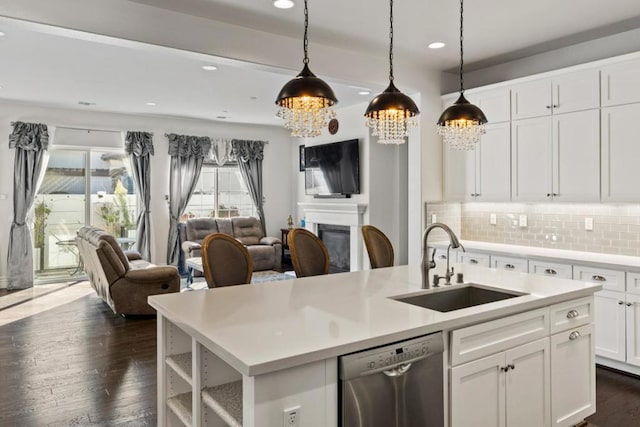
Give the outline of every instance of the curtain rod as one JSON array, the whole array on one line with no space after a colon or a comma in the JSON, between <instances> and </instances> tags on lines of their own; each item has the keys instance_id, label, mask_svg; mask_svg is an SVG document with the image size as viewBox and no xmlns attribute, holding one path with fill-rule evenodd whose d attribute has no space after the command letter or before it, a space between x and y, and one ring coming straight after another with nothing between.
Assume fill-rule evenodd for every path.
<instances>
[{"instance_id":1,"label":"curtain rod","mask_svg":"<svg viewBox=\"0 0 640 427\"><path fill-rule=\"evenodd\" d=\"M94 132L115 133L121 133L122 131L113 130L95 129L82 128L66 126L53 126L57 129L59 129L76 130L89 132Z\"/></svg>"},{"instance_id":2,"label":"curtain rod","mask_svg":"<svg viewBox=\"0 0 640 427\"><path fill-rule=\"evenodd\" d=\"M213 141L216 140L235 140L233 139L241 140L245 140L244 138L228 137L207 137ZM250 140L253 141L257 141L262 142L266 145L269 144L269 141L263 140ZM176 133L170 133L165 133L164 136L167 137L171 134L175 134ZM183 135L181 134L176 134L177 135ZM186 136L190 136L192 135L188 135Z\"/></svg>"}]
</instances>

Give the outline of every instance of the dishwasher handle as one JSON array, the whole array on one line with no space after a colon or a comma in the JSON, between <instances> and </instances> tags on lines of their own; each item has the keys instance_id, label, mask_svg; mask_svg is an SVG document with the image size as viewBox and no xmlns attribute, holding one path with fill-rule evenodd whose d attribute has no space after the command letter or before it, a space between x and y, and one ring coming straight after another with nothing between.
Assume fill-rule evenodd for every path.
<instances>
[{"instance_id":1,"label":"dishwasher handle","mask_svg":"<svg viewBox=\"0 0 640 427\"><path fill-rule=\"evenodd\" d=\"M407 372L408 372L412 365L412 363L405 363L393 368L388 370L384 370L383 372L385 376L392 377L399 377L403 375Z\"/></svg>"}]
</instances>

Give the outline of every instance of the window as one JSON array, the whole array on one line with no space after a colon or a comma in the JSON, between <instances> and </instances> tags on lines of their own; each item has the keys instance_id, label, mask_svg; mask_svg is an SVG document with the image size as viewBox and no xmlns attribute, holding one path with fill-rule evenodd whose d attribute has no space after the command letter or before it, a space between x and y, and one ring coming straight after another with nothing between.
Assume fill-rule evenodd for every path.
<instances>
[{"instance_id":1,"label":"window","mask_svg":"<svg viewBox=\"0 0 640 427\"><path fill-rule=\"evenodd\" d=\"M205 164L202 169L200 177L193 194L188 204L183 219L198 217L208 217L225 218L241 216L253 216L256 212L255 207L242 178L239 168L236 164L220 166L209 164Z\"/></svg>"}]
</instances>

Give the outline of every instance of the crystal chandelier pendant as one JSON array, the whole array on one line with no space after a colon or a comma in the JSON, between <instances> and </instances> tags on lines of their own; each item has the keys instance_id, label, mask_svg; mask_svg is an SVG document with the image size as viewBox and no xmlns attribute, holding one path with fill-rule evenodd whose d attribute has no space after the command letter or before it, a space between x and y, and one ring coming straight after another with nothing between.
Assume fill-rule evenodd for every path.
<instances>
[{"instance_id":1,"label":"crystal chandelier pendant","mask_svg":"<svg viewBox=\"0 0 640 427\"><path fill-rule=\"evenodd\" d=\"M378 137L378 143L383 144L404 144L409 133L410 128L417 126L417 121L415 117L419 114L419 109L411 98L398 90L394 84L393 69L393 0L390 0L390 31L389 35L390 39L389 60L390 66L389 85L385 91L373 99L370 103L365 113L365 123L372 131L372 135Z\"/></svg>"},{"instance_id":2,"label":"crystal chandelier pendant","mask_svg":"<svg viewBox=\"0 0 640 427\"><path fill-rule=\"evenodd\" d=\"M337 103L337 99L331 87L321 79L315 76L309 69L308 46L308 15L307 0L305 0L304 5L305 22L304 27L304 67L299 74L284 85L277 97L276 104L280 107L276 115L285 120L284 127L291 130L291 136L298 137L315 137L320 135L321 131L336 114L333 106Z\"/></svg>"}]
</instances>

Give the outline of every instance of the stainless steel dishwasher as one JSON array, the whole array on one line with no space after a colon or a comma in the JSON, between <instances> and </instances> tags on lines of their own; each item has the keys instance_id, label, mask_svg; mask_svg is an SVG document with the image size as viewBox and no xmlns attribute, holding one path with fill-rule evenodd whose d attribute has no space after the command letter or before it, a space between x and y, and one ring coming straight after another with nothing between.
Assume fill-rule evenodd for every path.
<instances>
[{"instance_id":1,"label":"stainless steel dishwasher","mask_svg":"<svg viewBox=\"0 0 640 427\"><path fill-rule=\"evenodd\" d=\"M443 338L441 332L406 341L340 357L340 426L345 427L439 427L444 426L443 379Z\"/></svg>"}]
</instances>

